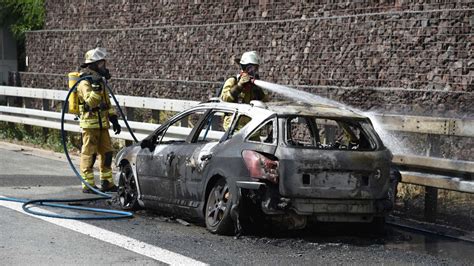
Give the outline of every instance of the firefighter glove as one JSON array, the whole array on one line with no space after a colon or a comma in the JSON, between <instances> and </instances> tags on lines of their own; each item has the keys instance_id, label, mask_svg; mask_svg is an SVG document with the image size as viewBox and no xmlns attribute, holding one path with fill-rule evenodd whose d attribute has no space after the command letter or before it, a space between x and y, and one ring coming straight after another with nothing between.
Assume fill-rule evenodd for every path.
<instances>
[{"instance_id":1,"label":"firefighter glove","mask_svg":"<svg viewBox=\"0 0 474 266\"><path fill-rule=\"evenodd\" d=\"M115 131L115 135L116 135L120 134L121 130L121 127L119 123L118 124L118 119L116 115L113 115L109 117L110 123L111 121L113 128L114 133Z\"/></svg>"},{"instance_id":2,"label":"firefighter glove","mask_svg":"<svg viewBox=\"0 0 474 266\"><path fill-rule=\"evenodd\" d=\"M92 90L96 92L100 92L102 89L102 88L101 84L92 83L91 86L92 86Z\"/></svg>"},{"instance_id":3,"label":"firefighter glove","mask_svg":"<svg viewBox=\"0 0 474 266\"><path fill-rule=\"evenodd\" d=\"M244 85L251 81L250 75L249 75L246 73L242 73L238 82L238 87L242 88Z\"/></svg>"},{"instance_id":4,"label":"firefighter glove","mask_svg":"<svg viewBox=\"0 0 474 266\"><path fill-rule=\"evenodd\" d=\"M102 78L99 76L94 75L92 78L91 83L92 89L97 92L102 90Z\"/></svg>"},{"instance_id":5,"label":"firefighter glove","mask_svg":"<svg viewBox=\"0 0 474 266\"><path fill-rule=\"evenodd\" d=\"M230 91L231 94L234 99L238 98L238 97L242 91L243 89L243 87L240 87L237 83L237 85L233 87Z\"/></svg>"}]
</instances>

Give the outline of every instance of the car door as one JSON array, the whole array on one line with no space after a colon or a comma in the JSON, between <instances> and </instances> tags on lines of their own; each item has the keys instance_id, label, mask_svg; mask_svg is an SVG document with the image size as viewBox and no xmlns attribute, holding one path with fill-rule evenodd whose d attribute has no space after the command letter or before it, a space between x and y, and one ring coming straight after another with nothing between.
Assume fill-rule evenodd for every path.
<instances>
[{"instance_id":1,"label":"car door","mask_svg":"<svg viewBox=\"0 0 474 266\"><path fill-rule=\"evenodd\" d=\"M189 144L187 140L194 130L199 124L209 110L206 108L202 108L189 111L176 117L155 133L154 138L156 141L153 151L147 148L141 150L137 156L137 175L140 181L139 184L143 200L157 201L162 203L171 204L176 204L175 181L182 173L181 169L184 162L182 154L185 154Z\"/></svg>"},{"instance_id":2,"label":"car door","mask_svg":"<svg viewBox=\"0 0 474 266\"><path fill-rule=\"evenodd\" d=\"M170 171L176 171L175 187L176 197L181 205L189 207L198 207L200 202L202 193L202 184L204 177L202 174L209 163L212 159L214 147L222 141L225 136L226 131L223 125L224 117L233 117L234 112L231 110L215 110L209 112L200 124L198 128L188 138L186 147L177 147L174 151L175 160L176 164L172 164Z\"/></svg>"}]
</instances>

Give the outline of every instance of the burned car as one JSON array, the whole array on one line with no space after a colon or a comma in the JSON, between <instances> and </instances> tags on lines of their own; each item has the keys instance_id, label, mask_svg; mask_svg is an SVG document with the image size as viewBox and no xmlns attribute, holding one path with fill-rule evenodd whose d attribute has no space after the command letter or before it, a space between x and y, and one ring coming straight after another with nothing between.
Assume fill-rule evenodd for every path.
<instances>
[{"instance_id":1,"label":"burned car","mask_svg":"<svg viewBox=\"0 0 474 266\"><path fill-rule=\"evenodd\" d=\"M329 222L379 222L392 209L393 191L397 181L390 174L392 154L383 144L373 127L369 118L352 111L329 105L310 105L302 103L286 102L263 103L254 101L249 104L239 104L219 102L202 103L171 118L139 143L122 149L117 155L116 164L120 170L115 177L119 188L118 195L122 209L132 210L142 207L159 210L186 218L204 221L209 232L221 234L231 234L253 224L268 222L290 229L304 228L308 221Z\"/></svg>"}]
</instances>

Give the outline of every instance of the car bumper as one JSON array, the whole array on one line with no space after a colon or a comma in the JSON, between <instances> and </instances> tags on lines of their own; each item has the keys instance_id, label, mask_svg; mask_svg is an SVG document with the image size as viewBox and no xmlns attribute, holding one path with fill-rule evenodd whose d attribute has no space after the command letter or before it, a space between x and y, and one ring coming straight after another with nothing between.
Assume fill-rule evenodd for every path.
<instances>
[{"instance_id":1,"label":"car bumper","mask_svg":"<svg viewBox=\"0 0 474 266\"><path fill-rule=\"evenodd\" d=\"M290 213L294 213L299 216L306 216L314 220L324 222L371 222L374 217L379 217L383 216L392 210L393 206L392 202L387 199L336 199L314 198L284 198L278 193L278 189L273 189L262 182L237 181L237 187L241 189L241 196L247 197L258 198L258 205L266 215L282 215Z\"/></svg>"}]
</instances>

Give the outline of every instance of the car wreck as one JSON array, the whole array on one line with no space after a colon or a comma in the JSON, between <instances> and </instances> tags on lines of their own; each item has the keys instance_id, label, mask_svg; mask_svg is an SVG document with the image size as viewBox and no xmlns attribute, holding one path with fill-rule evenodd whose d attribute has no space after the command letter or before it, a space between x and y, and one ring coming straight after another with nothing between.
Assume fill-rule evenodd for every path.
<instances>
[{"instance_id":1,"label":"car wreck","mask_svg":"<svg viewBox=\"0 0 474 266\"><path fill-rule=\"evenodd\" d=\"M243 228L265 222L270 222L288 229L300 229L305 227L309 221L383 223L383 218L392 208L397 182L397 175L391 174L391 153L383 144L373 127L369 118L353 111L325 104L311 105L302 103L284 102L238 104L213 101L202 103L171 118L139 143L122 149L116 156L116 164L120 170L114 178L119 187L118 195L122 209L133 210L141 207L159 210L185 218L203 220L211 233L226 234L240 233ZM230 120L230 126L224 127L225 119Z\"/></svg>"}]
</instances>

